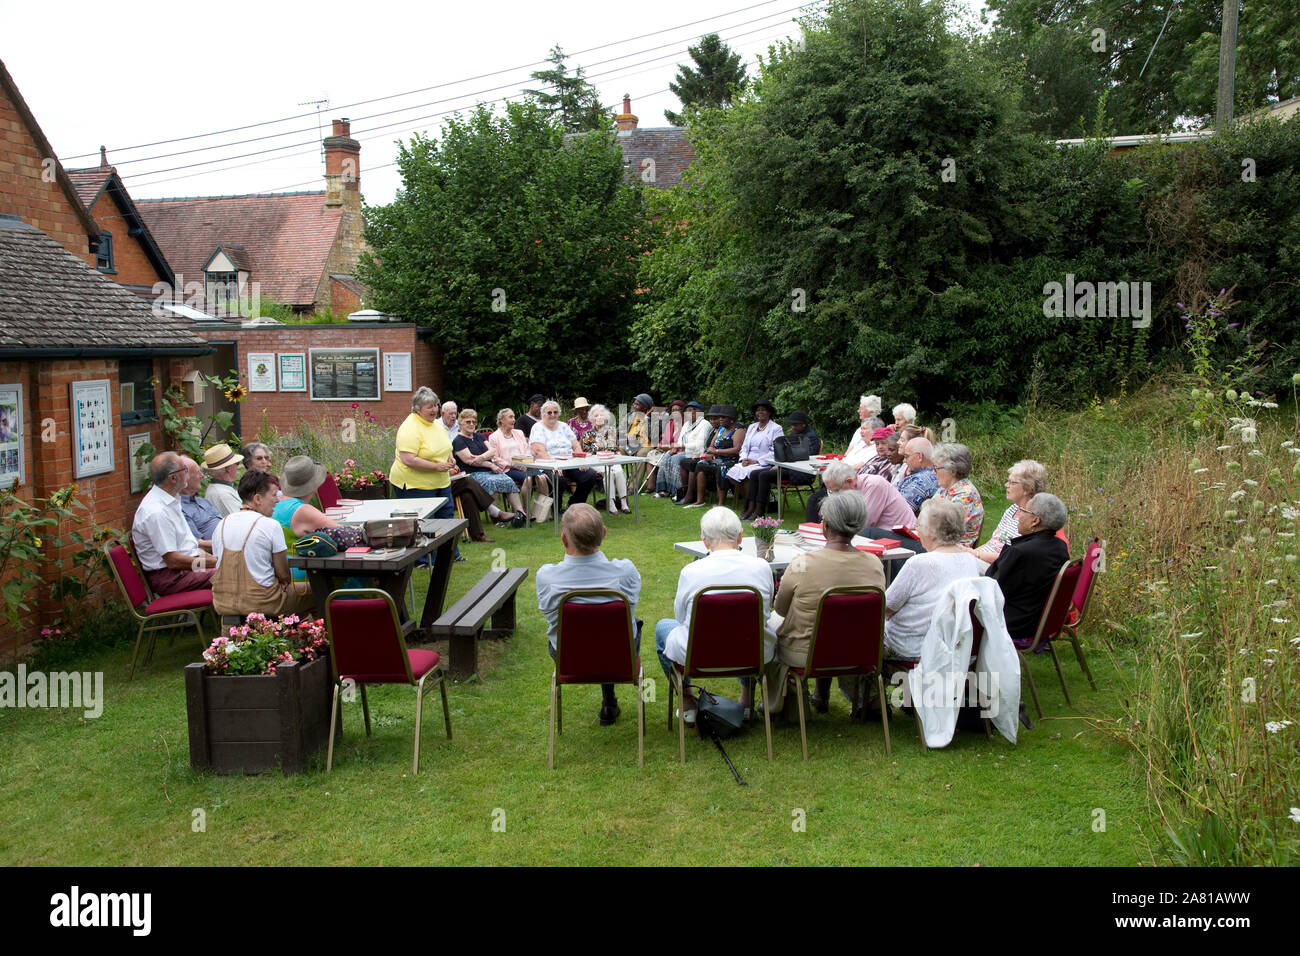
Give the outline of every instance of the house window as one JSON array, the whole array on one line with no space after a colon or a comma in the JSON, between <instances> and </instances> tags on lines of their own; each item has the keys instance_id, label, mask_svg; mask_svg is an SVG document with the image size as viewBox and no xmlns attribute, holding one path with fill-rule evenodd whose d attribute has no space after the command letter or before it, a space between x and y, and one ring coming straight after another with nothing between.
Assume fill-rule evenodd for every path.
<instances>
[{"instance_id":1,"label":"house window","mask_svg":"<svg viewBox=\"0 0 1300 956\"><path fill-rule=\"evenodd\" d=\"M121 398L121 425L126 426L156 420L155 390L151 380L154 375L154 364L152 359L124 359L119 361L119 379Z\"/></svg>"},{"instance_id":2,"label":"house window","mask_svg":"<svg viewBox=\"0 0 1300 956\"><path fill-rule=\"evenodd\" d=\"M221 309L235 311L238 306L238 274L234 272L207 272L205 276L206 285L205 296L207 303L216 306Z\"/></svg>"},{"instance_id":3,"label":"house window","mask_svg":"<svg viewBox=\"0 0 1300 956\"><path fill-rule=\"evenodd\" d=\"M115 272L113 252L113 244L112 235L107 232L101 232L95 248L96 260L96 268L102 272Z\"/></svg>"}]
</instances>

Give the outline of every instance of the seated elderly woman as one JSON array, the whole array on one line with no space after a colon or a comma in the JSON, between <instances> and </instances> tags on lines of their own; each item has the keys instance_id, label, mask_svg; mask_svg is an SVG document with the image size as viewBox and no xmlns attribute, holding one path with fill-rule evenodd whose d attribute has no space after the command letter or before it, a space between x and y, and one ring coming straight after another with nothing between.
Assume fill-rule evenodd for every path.
<instances>
[{"instance_id":1,"label":"seated elderly woman","mask_svg":"<svg viewBox=\"0 0 1300 956\"><path fill-rule=\"evenodd\" d=\"M1066 525L1067 509L1058 497L1047 493L1038 493L1017 510L1018 535L1005 545L987 572L989 577L997 580L1004 597L1004 618L1013 643L1022 649L1030 645L1057 574L1069 559L1068 546L1057 534Z\"/></svg>"},{"instance_id":2,"label":"seated elderly woman","mask_svg":"<svg viewBox=\"0 0 1300 956\"><path fill-rule=\"evenodd\" d=\"M294 456L285 463L284 477L280 490L284 495L274 506L271 516L282 526L287 545L291 551L299 538L316 531L341 529L339 523L308 502L327 475L326 468L315 463L309 456ZM307 577L302 569L294 569L293 576L294 581L304 581Z\"/></svg>"},{"instance_id":3,"label":"seated elderly woman","mask_svg":"<svg viewBox=\"0 0 1300 956\"><path fill-rule=\"evenodd\" d=\"M895 430L901 430L906 426L914 424L917 416L917 410L911 404L905 403L901 403L893 408L891 412L893 416Z\"/></svg>"},{"instance_id":4,"label":"seated elderly woman","mask_svg":"<svg viewBox=\"0 0 1300 956\"><path fill-rule=\"evenodd\" d=\"M713 405L708 416L715 421L715 427L705 451L695 466L696 495L693 503L684 507L703 507L705 503L704 496L708 486L715 486L717 491L717 505L723 505L728 485L726 480L729 470L737 465L746 435L746 429L737 424L737 409L731 405Z\"/></svg>"},{"instance_id":5,"label":"seated elderly woman","mask_svg":"<svg viewBox=\"0 0 1300 956\"><path fill-rule=\"evenodd\" d=\"M259 471L269 473L278 490L280 484L279 478L270 471L272 460L272 455L269 449L265 444L258 442L252 442L242 446L241 451L246 471Z\"/></svg>"},{"instance_id":6,"label":"seated elderly woman","mask_svg":"<svg viewBox=\"0 0 1300 956\"><path fill-rule=\"evenodd\" d=\"M940 489L936 497L955 502L965 511L964 545L973 549L978 542L984 519L984 509L980 494L969 478L972 465L970 450L962 443L942 443L935 448L932 455L933 465Z\"/></svg>"},{"instance_id":7,"label":"seated elderly woman","mask_svg":"<svg viewBox=\"0 0 1300 956\"><path fill-rule=\"evenodd\" d=\"M524 433L514 427L517 418L511 408L503 408L496 414L497 430L487 438L487 444L493 454L493 459L522 491L525 481L532 480L538 493L549 496L549 481L539 469L525 469L515 462L515 458L532 458L532 450Z\"/></svg>"},{"instance_id":8,"label":"seated elderly woman","mask_svg":"<svg viewBox=\"0 0 1300 956\"><path fill-rule=\"evenodd\" d=\"M245 616L255 612L271 617L305 612L315 605L311 589L305 581L294 582L287 562L288 549L283 529L271 516L276 505L276 486L267 472L248 470L240 479L238 490L242 503L241 508L222 519L213 534L213 552L219 564L212 579L213 607L216 613Z\"/></svg>"},{"instance_id":9,"label":"seated elderly woman","mask_svg":"<svg viewBox=\"0 0 1300 956\"><path fill-rule=\"evenodd\" d=\"M771 713L783 710L789 668L805 666L821 600L830 589L839 586L872 586L885 589L883 564L876 556L857 550L852 543L853 538L869 519L866 500L855 489L829 493L821 507L822 525L826 540L824 548L796 555L785 572L775 598L775 612L783 617L777 630L778 641L776 658L767 671ZM826 696L823 692L813 699L813 706L823 713L827 708Z\"/></svg>"},{"instance_id":10,"label":"seated elderly woman","mask_svg":"<svg viewBox=\"0 0 1300 956\"><path fill-rule=\"evenodd\" d=\"M557 402L547 401L541 407L542 419L533 427L529 440L535 459L569 458L581 449L578 439L568 425L560 420L560 408ZM584 503L600 477L590 468L565 471L566 478L575 483L575 489L569 503Z\"/></svg>"},{"instance_id":11,"label":"seated elderly woman","mask_svg":"<svg viewBox=\"0 0 1300 956\"><path fill-rule=\"evenodd\" d=\"M708 510L701 520L701 540L709 553L704 558L686 565L681 571L674 603L674 618L658 620L655 633L656 647L662 668L671 682L673 664L685 665L692 608L696 595L706 587L745 585L757 589L762 599L762 619L765 628L764 651L765 660L770 659L777 639L768 622L771 610L774 586L771 565L763 559L743 553L740 549L743 533L741 522L734 512L724 507L715 507ZM687 681L683 689L682 715L687 724L693 724L696 700ZM747 686L742 693L742 703L750 707L751 691Z\"/></svg>"},{"instance_id":12,"label":"seated elderly woman","mask_svg":"<svg viewBox=\"0 0 1300 956\"><path fill-rule=\"evenodd\" d=\"M987 564L991 564L1010 540L1019 534L1018 513L1036 494L1046 491L1047 483L1047 471L1041 463L1033 460L1020 460L1010 467L1005 485L1007 498L1011 503L1010 507L1006 510L989 540L971 553Z\"/></svg>"},{"instance_id":13,"label":"seated elderly woman","mask_svg":"<svg viewBox=\"0 0 1300 956\"><path fill-rule=\"evenodd\" d=\"M676 488L667 495L677 504L683 503L694 489L693 480L688 477L692 472L694 462L702 455L713 426L703 417L701 404L695 401L683 403L681 422L674 439L659 467L664 490Z\"/></svg>"},{"instance_id":14,"label":"seated elderly woman","mask_svg":"<svg viewBox=\"0 0 1300 956\"><path fill-rule=\"evenodd\" d=\"M453 450L462 470L488 493L490 505L492 494L504 494L513 509L513 515L502 516L500 510L494 517L498 524L510 523L513 519L516 526L522 526L527 520L523 512L518 487L502 466L495 461L495 452L488 448L487 440L475 431L479 416L474 408L466 408L458 414L458 433L452 443Z\"/></svg>"},{"instance_id":15,"label":"seated elderly woman","mask_svg":"<svg viewBox=\"0 0 1300 956\"><path fill-rule=\"evenodd\" d=\"M964 578L980 577L983 569L981 564L962 544L966 528L964 508L954 502L933 498L923 504L916 529L925 550L905 563L886 592L885 657L906 660L919 660L924 639L928 632L935 607L952 582Z\"/></svg>"},{"instance_id":16,"label":"seated elderly woman","mask_svg":"<svg viewBox=\"0 0 1300 956\"><path fill-rule=\"evenodd\" d=\"M775 407L769 400L760 399L751 408L756 422L747 428L738 463L730 467L726 473L726 479L730 484L736 497L743 497L746 503L741 519L748 520L759 516L758 490L759 482L749 480L752 475L773 465L775 440L784 435L784 428L774 420L776 413ZM766 506L766 495L762 502Z\"/></svg>"},{"instance_id":17,"label":"seated elderly woman","mask_svg":"<svg viewBox=\"0 0 1300 956\"><path fill-rule=\"evenodd\" d=\"M620 452L619 436L611 421L610 411L602 404L597 403L590 408L591 427L580 439L582 450L593 455L601 451ZM610 514L632 513L627 501L627 478L622 466L610 466L602 469L607 497L607 509Z\"/></svg>"}]
</instances>

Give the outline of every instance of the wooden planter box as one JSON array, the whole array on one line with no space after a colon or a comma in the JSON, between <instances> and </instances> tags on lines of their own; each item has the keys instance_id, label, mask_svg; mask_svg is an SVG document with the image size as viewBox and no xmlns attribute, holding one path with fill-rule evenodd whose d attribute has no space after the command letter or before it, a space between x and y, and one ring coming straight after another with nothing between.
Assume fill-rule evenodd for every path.
<instances>
[{"instance_id":1,"label":"wooden planter box","mask_svg":"<svg viewBox=\"0 0 1300 956\"><path fill-rule=\"evenodd\" d=\"M310 755L327 744L333 684L328 654L308 663L291 662L280 665L274 675L245 675L229 676L209 674L201 662L186 666L185 673L191 764L195 769L209 769L219 773L257 773L280 768L285 775L302 772Z\"/></svg>"},{"instance_id":2,"label":"wooden planter box","mask_svg":"<svg viewBox=\"0 0 1300 956\"><path fill-rule=\"evenodd\" d=\"M342 497L363 500L381 500L390 498L389 485L386 481L385 483L365 488L355 488L340 492Z\"/></svg>"}]
</instances>

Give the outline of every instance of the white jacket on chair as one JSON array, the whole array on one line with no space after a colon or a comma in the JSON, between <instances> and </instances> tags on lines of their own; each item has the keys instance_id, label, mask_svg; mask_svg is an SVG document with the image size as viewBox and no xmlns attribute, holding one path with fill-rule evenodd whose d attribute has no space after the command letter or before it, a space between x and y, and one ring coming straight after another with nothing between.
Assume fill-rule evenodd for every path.
<instances>
[{"instance_id":1,"label":"white jacket on chair","mask_svg":"<svg viewBox=\"0 0 1300 956\"><path fill-rule=\"evenodd\" d=\"M975 665L975 681L983 714L1014 745L1017 736L1020 696L1020 661L1005 625L1002 593L996 581L983 577L956 580L949 587L934 612L918 665L908 673L911 699L921 721L926 745L932 748L945 747L952 741L970 667L973 626L969 609L972 601L976 602L975 613L985 630Z\"/></svg>"}]
</instances>

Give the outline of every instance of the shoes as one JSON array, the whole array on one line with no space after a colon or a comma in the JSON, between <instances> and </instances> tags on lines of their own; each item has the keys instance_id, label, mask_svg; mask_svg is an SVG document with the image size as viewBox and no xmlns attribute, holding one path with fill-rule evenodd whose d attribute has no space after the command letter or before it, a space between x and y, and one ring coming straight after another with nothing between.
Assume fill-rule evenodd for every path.
<instances>
[{"instance_id":1,"label":"shoes","mask_svg":"<svg viewBox=\"0 0 1300 956\"><path fill-rule=\"evenodd\" d=\"M1026 729L1030 730L1034 729L1035 724L1030 718L1027 710L1023 702L1021 702L1019 708L1019 719Z\"/></svg>"},{"instance_id":2,"label":"shoes","mask_svg":"<svg viewBox=\"0 0 1300 956\"><path fill-rule=\"evenodd\" d=\"M664 498L669 497L668 493L656 491L652 496L654 498Z\"/></svg>"},{"instance_id":3,"label":"shoes","mask_svg":"<svg viewBox=\"0 0 1300 956\"><path fill-rule=\"evenodd\" d=\"M632 514L632 509L628 506L626 498L620 498L619 501L620 509L623 514Z\"/></svg>"},{"instance_id":4,"label":"shoes","mask_svg":"<svg viewBox=\"0 0 1300 956\"><path fill-rule=\"evenodd\" d=\"M691 509L705 507L707 503L701 502L695 502L697 503L688 504L684 506L687 509Z\"/></svg>"},{"instance_id":5,"label":"shoes","mask_svg":"<svg viewBox=\"0 0 1300 956\"><path fill-rule=\"evenodd\" d=\"M814 694L809 694L807 699L812 709L820 714L827 714L829 710L829 701Z\"/></svg>"},{"instance_id":6,"label":"shoes","mask_svg":"<svg viewBox=\"0 0 1300 956\"><path fill-rule=\"evenodd\" d=\"M689 505L693 503L693 500L682 497L674 500L674 504L680 506Z\"/></svg>"},{"instance_id":7,"label":"shoes","mask_svg":"<svg viewBox=\"0 0 1300 956\"><path fill-rule=\"evenodd\" d=\"M456 563L460 563L467 562L467 558L462 554L456 555L454 560Z\"/></svg>"},{"instance_id":8,"label":"shoes","mask_svg":"<svg viewBox=\"0 0 1300 956\"><path fill-rule=\"evenodd\" d=\"M479 543L495 543L495 539L490 538L485 535L480 535L472 538L473 541Z\"/></svg>"},{"instance_id":9,"label":"shoes","mask_svg":"<svg viewBox=\"0 0 1300 956\"><path fill-rule=\"evenodd\" d=\"M510 526L514 519L514 515L502 512L492 519L494 523L497 527L505 527Z\"/></svg>"},{"instance_id":10,"label":"shoes","mask_svg":"<svg viewBox=\"0 0 1300 956\"><path fill-rule=\"evenodd\" d=\"M602 705L599 715L599 722L601 726L608 726L613 725L621 712L620 708L616 700L612 702Z\"/></svg>"},{"instance_id":11,"label":"shoes","mask_svg":"<svg viewBox=\"0 0 1300 956\"><path fill-rule=\"evenodd\" d=\"M686 726L691 727L696 726L697 714L697 710L693 708L686 711L684 716L679 709L675 713L676 716L683 720Z\"/></svg>"},{"instance_id":12,"label":"shoes","mask_svg":"<svg viewBox=\"0 0 1300 956\"><path fill-rule=\"evenodd\" d=\"M528 520L526 515L522 512L515 512L510 521L510 526L513 528L522 528L527 526Z\"/></svg>"}]
</instances>

